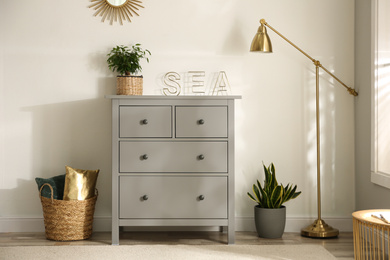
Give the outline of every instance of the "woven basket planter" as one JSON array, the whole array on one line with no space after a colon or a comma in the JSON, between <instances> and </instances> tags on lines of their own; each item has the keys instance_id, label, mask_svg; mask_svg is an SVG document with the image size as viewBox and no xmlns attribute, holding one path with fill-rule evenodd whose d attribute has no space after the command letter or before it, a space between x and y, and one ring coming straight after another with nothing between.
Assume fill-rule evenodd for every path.
<instances>
[{"instance_id":1,"label":"woven basket planter","mask_svg":"<svg viewBox=\"0 0 390 260\"><path fill-rule=\"evenodd\" d=\"M45 183L40 190L39 196L41 201L43 212L45 228L45 234L47 239L59 241L67 241L82 240L90 238L92 234L93 219L96 201L98 196L97 191L95 196L86 200L58 200L51 198L42 197L41 194L42 189L45 185L49 186L53 195L53 190L50 184Z\"/></svg>"},{"instance_id":2,"label":"woven basket planter","mask_svg":"<svg viewBox=\"0 0 390 260\"><path fill-rule=\"evenodd\" d=\"M143 93L143 76L117 76L117 95L142 95Z\"/></svg>"}]
</instances>

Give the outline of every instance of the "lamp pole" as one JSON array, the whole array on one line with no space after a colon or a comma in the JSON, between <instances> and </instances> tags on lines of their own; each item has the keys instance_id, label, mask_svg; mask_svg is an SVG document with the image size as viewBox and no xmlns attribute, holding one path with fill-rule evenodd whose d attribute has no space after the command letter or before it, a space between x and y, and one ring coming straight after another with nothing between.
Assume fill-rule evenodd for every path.
<instances>
[{"instance_id":1,"label":"lamp pole","mask_svg":"<svg viewBox=\"0 0 390 260\"><path fill-rule=\"evenodd\" d=\"M320 119L319 114L320 116L319 99L319 65L315 63L316 69L316 125L317 153L317 200L318 216L318 220L321 219L321 185L320 180L321 176L321 172L320 167L321 169L320 156Z\"/></svg>"}]
</instances>

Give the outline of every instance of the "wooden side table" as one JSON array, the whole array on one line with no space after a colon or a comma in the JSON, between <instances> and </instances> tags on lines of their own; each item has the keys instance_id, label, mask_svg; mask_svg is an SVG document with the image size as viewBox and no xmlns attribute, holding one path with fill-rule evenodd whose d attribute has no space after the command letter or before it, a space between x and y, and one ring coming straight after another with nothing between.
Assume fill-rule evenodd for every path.
<instances>
[{"instance_id":1,"label":"wooden side table","mask_svg":"<svg viewBox=\"0 0 390 260\"><path fill-rule=\"evenodd\" d=\"M390 246L390 224L387 224L383 221L372 216L374 215L378 217L382 216L390 222L390 210L386 209L375 209L373 210L364 210L355 212L352 214L353 218L353 230L354 252L355 259L359 260L364 259L386 259L390 260L389 250Z\"/></svg>"}]
</instances>

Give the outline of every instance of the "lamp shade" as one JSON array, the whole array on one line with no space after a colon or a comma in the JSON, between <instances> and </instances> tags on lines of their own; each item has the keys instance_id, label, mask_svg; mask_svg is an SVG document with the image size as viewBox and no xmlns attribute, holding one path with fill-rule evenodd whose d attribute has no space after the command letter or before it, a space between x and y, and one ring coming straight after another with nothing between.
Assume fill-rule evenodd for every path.
<instances>
[{"instance_id":1,"label":"lamp shade","mask_svg":"<svg viewBox=\"0 0 390 260\"><path fill-rule=\"evenodd\" d=\"M262 24L259 26L258 30L252 41L250 51L253 52L257 52L272 53L272 45L269 36L268 36L266 27Z\"/></svg>"}]
</instances>

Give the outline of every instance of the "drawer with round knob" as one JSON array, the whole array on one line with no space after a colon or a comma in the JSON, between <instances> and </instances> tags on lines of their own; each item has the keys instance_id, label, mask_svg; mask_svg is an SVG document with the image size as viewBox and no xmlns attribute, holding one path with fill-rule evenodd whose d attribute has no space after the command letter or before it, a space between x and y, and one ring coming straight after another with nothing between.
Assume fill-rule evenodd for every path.
<instances>
[{"instance_id":1,"label":"drawer with round knob","mask_svg":"<svg viewBox=\"0 0 390 260\"><path fill-rule=\"evenodd\" d=\"M172 137L172 106L119 106L119 138L147 138L151 137L160 138L168 138Z\"/></svg>"},{"instance_id":2,"label":"drawer with round knob","mask_svg":"<svg viewBox=\"0 0 390 260\"><path fill-rule=\"evenodd\" d=\"M226 138L228 135L227 131L228 119L228 111L226 106L176 106L176 138L192 138L190 137L199 138Z\"/></svg>"},{"instance_id":3,"label":"drawer with round knob","mask_svg":"<svg viewBox=\"0 0 390 260\"><path fill-rule=\"evenodd\" d=\"M227 218L227 177L191 177L163 176L159 177L153 176L120 176L120 185L119 200L120 208L119 217L122 218L218 218Z\"/></svg>"},{"instance_id":4,"label":"drawer with round knob","mask_svg":"<svg viewBox=\"0 0 390 260\"><path fill-rule=\"evenodd\" d=\"M122 173L147 172L169 172L173 173L178 172L185 173L192 172L227 173L227 141L212 141L208 142L182 141L171 142L167 141L119 141L119 147L120 151L119 156L119 171Z\"/></svg>"}]
</instances>

